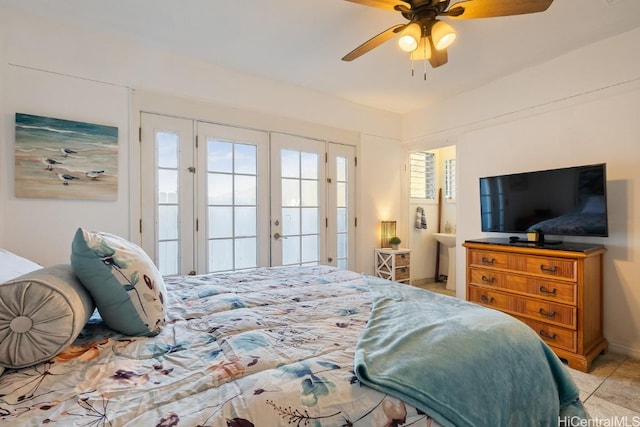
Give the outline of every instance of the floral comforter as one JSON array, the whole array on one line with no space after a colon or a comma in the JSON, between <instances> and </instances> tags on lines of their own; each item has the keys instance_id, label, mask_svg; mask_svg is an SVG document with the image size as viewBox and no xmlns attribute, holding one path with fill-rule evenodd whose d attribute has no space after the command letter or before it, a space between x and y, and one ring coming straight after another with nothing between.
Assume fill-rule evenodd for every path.
<instances>
[{"instance_id":1,"label":"floral comforter","mask_svg":"<svg viewBox=\"0 0 640 427\"><path fill-rule=\"evenodd\" d=\"M5 426L51 425L114 426L357 426L436 425L432 419L404 402L360 384L353 372L354 349L370 315L372 298L363 277L359 274L326 266L259 269L246 272L166 278L169 299L167 324L157 337L128 337L107 329L95 314L75 343L53 360L30 368L6 372L0 379L0 425Z\"/></svg>"}]
</instances>

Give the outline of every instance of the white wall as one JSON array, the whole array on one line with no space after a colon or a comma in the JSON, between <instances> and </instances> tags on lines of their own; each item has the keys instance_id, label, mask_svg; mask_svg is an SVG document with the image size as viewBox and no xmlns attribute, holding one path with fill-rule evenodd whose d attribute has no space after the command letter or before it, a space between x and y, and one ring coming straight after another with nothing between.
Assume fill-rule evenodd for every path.
<instances>
[{"instance_id":1,"label":"white wall","mask_svg":"<svg viewBox=\"0 0 640 427\"><path fill-rule=\"evenodd\" d=\"M1 138L3 184L5 189L0 216L4 217L3 240L9 249L43 265L58 263L68 263L73 234L78 227L85 227L127 236L129 218L122 213L129 211L129 195L128 191L129 165L127 156L128 126L129 117L127 89L14 66L6 66L2 77L6 83L3 96L3 124ZM118 195L116 201L92 201L16 198L13 191L14 153L14 143L4 143L14 139L15 112L100 124L117 127L121 146L118 158Z\"/></svg>"},{"instance_id":2,"label":"white wall","mask_svg":"<svg viewBox=\"0 0 640 427\"><path fill-rule=\"evenodd\" d=\"M397 234L401 239L403 248L408 241L407 226L403 220L406 216L407 209L406 204L402 202L406 188L406 154L398 140L367 135L363 135L360 150L358 157L360 183L357 203L359 212L358 217L357 237L359 248L357 254L359 270L372 274L374 270L374 248L380 248L380 221L397 221Z\"/></svg>"},{"instance_id":3,"label":"white wall","mask_svg":"<svg viewBox=\"0 0 640 427\"><path fill-rule=\"evenodd\" d=\"M640 357L640 287L637 282L640 275L640 191L640 58L640 29L636 29L497 81L438 106L437 112L417 112L407 116L404 127L407 141L413 145L433 146L443 139L455 138L457 142L458 199L457 214L458 241L489 236L480 232L478 181L480 176L602 162L607 162L609 220L610 234L609 238L569 239L604 244L608 250L604 257L604 331L612 350ZM465 297L465 281L464 248L457 246L457 295Z\"/></svg>"},{"instance_id":4,"label":"white wall","mask_svg":"<svg viewBox=\"0 0 640 427\"><path fill-rule=\"evenodd\" d=\"M355 143L362 158L359 170L396 170L402 166L400 139L401 119L398 115L357 105L306 89L238 73L161 50L135 44L11 11L0 10L0 92L4 95L0 101L0 245L46 265L68 261L73 230L80 225L93 229L109 231L136 240L136 226L130 219L139 210L137 180L139 159L136 148L137 123L140 109L161 113L175 113L178 104L187 112L196 107L200 118L223 123L239 124L262 129L279 130L315 137L332 136ZM13 196L14 112L20 112L118 126L120 153L119 193L117 202L89 202L31 199L17 199ZM359 172L358 191L366 201L358 211L360 221L357 233L364 238L357 256L357 270L373 272L372 256L367 255L374 248L367 237L376 235L378 214L370 210L369 201L378 206L378 194L390 205L401 206L401 193L394 190L397 180L379 182L375 186ZM383 145L379 141L390 141L384 156L376 155Z\"/></svg>"}]
</instances>

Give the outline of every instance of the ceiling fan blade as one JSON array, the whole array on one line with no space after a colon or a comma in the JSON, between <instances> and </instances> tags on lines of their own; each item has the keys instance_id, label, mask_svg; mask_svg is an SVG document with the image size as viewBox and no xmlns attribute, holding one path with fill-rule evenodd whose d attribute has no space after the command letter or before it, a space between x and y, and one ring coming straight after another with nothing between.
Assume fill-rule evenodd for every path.
<instances>
[{"instance_id":1,"label":"ceiling fan blade","mask_svg":"<svg viewBox=\"0 0 640 427\"><path fill-rule=\"evenodd\" d=\"M450 19L469 19L504 16L542 12L548 9L554 0L467 0L456 3L450 7L447 14Z\"/></svg>"},{"instance_id":2,"label":"ceiling fan blade","mask_svg":"<svg viewBox=\"0 0 640 427\"><path fill-rule=\"evenodd\" d=\"M375 36L359 46L349 53L342 58L343 61L351 61L359 57L392 38L404 27L408 24L399 24L389 28L381 33Z\"/></svg>"},{"instance_id":3,"label":"ceiling fan blade","mask_svg":"<svg viewBox=\"0 0 640 427\"><path fill-rule=\"evenodd\" d=\"M429 61L432 67L435 68L444 65L448 62L448 54L446 49L439 50L435 49L432 38L428 37L431 50L431 54L429 58Z\"/></svg>"},{"instance_id":4,"label":"ceiling fan blade","mask_svg":"<svg viewBox=\"0 0 640 427\"><path fill-rule=\"evenodd\" d=\"M407 3L401 0L345 0L355 3L363 5L391 11L396 11L395 6L398 5L407 6Z\"/></svg>"}]
</instances>

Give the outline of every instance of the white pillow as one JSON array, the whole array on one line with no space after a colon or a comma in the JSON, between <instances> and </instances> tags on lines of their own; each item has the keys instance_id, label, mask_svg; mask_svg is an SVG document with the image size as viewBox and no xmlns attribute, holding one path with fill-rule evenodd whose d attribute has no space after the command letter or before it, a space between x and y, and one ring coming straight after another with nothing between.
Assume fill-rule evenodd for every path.
<instances>
[{"instance_id":1,"label":"white pillow","mask_svg":"<svg viewBox=\"0 0 640 427\"><path fill-rule=\"evenodd\" d=\"M604 196L590 196L586 201L581 211L582 213L587 214L604 214L606 209L606 202Z\"/></svg>"},{"instance_id":2,"label":"white pillow","mask_svg":"<svg viewBox=\"0 0 640 427\"><path fill-rule=\"evenodd\" d=\"M42 268L40 265L27 259L0 248L0 283L4 282L22 275Z\"/></svg>"}]
</instances>

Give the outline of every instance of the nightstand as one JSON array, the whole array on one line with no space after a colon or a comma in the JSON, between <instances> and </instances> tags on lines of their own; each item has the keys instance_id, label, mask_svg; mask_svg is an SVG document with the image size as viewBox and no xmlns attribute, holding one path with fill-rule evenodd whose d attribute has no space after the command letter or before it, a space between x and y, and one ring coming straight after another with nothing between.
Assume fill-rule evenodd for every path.
<instances>
[{"instance_id":1,"label":"nightstand","mask_svg":"<svg viewBox=\"0 0 640 427\"><path fill-rule=\"evenodd\" d=\"M374 249L375 262L375 275L378 277L402 283L411 284L410 265L410 249L397 249L383 248L383 249Z\"/></svg>"}]
</instances>

